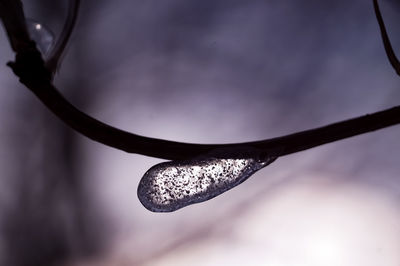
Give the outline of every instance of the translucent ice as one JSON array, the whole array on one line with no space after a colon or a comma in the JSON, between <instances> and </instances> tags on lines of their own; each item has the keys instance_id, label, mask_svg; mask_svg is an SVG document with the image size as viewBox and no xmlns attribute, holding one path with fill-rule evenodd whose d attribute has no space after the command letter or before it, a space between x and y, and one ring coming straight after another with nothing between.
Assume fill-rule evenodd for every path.
<instances>
[{"instance_id":1,"label":"translucent ice","mask_svg":"<svg viewBox=\"0 0 400 266\"><path fill-rule=\"evenodd\" d=\"M277 157L270 157L261 159L257 158L252 158L248 155L241 156L239 154L223 157L221 151L216 154L211 154L190 160L165 162L154 166L146 172L139 183L138 192L139 201L149 210L155 212L171 212L191 204L202 202L217 196L241 183L257 171L274 161Z\"/></svg>"},{"instance_id":2,"label":"translucent ice","mask_svg":"<svg viewBox=\"0 0 400 266\"><path fill-rule=\"evenodd\" d=\"M36 43L38 48L42 54L42 55L46 56L49 52L52 46L53 46L54 40L55 39L53 34L47 27L40 23L34 20L28 18L27 22L27 26L30 36Z\"/></svg>"}]
</instances>

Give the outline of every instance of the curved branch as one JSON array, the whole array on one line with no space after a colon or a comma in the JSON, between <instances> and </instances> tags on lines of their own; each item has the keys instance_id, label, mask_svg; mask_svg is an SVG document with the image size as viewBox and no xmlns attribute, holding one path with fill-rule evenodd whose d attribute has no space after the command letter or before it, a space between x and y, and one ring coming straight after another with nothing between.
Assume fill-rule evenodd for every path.
<instances>
[{"instance_id":1,"label":"curved branch","mask_svg":"<svg viewBox=\"0 0 400 266\"><path fill-rule=\"evenodd\" d=\"M130 153L134 153L171 160L184 159L200 155L215 149L226 148L252 147L267 152L276 151L276 156L282 156L308 149L328 143L357 135L373 131L400 123L400 106L382 111L318 128L276 138L252 142L225 144L192 144L145 137L127 132L113 127L103 123L78 110L61 95L51 83L51 81L42 74L46 69L40 61L40 57L19 56L17 53L16 62L9 64L22 83L28 87L42 102L51 111L73 129L93 140L101 143ZM39 75L45 78L38 79ZM29 59L29 64L25 61Z\"/></svg>"},{"instance_id":2,"label":"curved branch","mask_svg":"<svg viewBox=\"0 0 400 266\"><path fill-rule=\"evenodd\" d=\"M13 29L7 28L8 34L17 39L18 43L25 44L14 49L16 53L16 61L8 64L23 84L31 90L42 102L52 112L69 126L92 140L130 153L134 153L171 160L186 159L203 154L215 149L230 148L252 147L265 152L267 157L272 150L276 157L287 155L346 138L380 129L400 123L400 106L382 111L318 128L276 138L252 142L225 144L194 144L171 141L146 137L126 132L103 123L78 110L59 93L51 82L51 75L34 43L26 36L13 35ZM6 28L10 25L6 20L10 18L4 13L0 13ZM26 27L24 20L12 27L22 28ZM3 2L9 2L14 0L0 0L0 7Z\"/></svg>"},{"instance_id":3,"label":"curved branch","mask_svg":"<svg viewBox=\"0 0 400 266\"><path fill-rule=\"evenodd\" d=\"M12 49L16 52L24 50L26 45L30 42L29 34L26 26L26 22L23 10L21 1L19 0L11 1L13 0L0 0L0 16L7 33L10 43Z\"/></svg>"},{"instance_id":4,"label":"curved branch","mask_svg":"<svg viewBox=\"0 0 400 266\"><path fill-rule=\"evenodd\" d=\"M400 63L394 52L389 38L386 29L380 10L377 0L373 0L374 8L376 16L380 29L381 35L385 50L386 53L390 63L395 70L398 75L400 75Z\"/></svg>"},{"instance_id":5,"label":"curved branch","mask_svg":"<svg viewBox=\"0 0 400 266\"><path fill-rule=\"evenodd\" d=\"M346 138L380 129L400 123L400 106L394 107L386 110L321 127L284 136L265 140L241 143L223 144L192 144L145 137L117 129L101 122L81 112L68 102L54 87L49 84L44 84L40 87L36 88L26 84L42 102L58 117L75 130L93 140L101 143L130 153L134 153L171 160L186 159L203 154L215 149L230 148L251 147L265 151L267 155L271 151L275 151L277 157L287 155Z\"/></svg>"},{"instance_id":6,"label":"curved branch","mask_svg":"<svg viewBox=\"0 0 400 266\"><path fill-rule=\"evenodd\" d=\"M69 0L68 12L67 13L67 18L61 33L48 58L46 61L46 67L54 74L59 64L66 46L68 42L76 23L77 18L80 4L80 0Z\"/></svg>"}]
</instances>

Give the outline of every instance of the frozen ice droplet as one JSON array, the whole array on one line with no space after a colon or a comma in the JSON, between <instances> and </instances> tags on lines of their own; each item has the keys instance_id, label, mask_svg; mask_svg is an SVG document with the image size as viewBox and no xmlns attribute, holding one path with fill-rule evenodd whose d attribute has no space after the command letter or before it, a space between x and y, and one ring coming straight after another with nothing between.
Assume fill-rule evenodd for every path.
<instances>
[{"instance_id":1,"label":"frozen ice droplet","mask_svg":"<svg viewBox=\"0 0 400 266\"><path fill-rule=\"evenodd\" d=\"M38 22L32 19L27 19L27 27L31 38L36 42L38 48L44 57L45 56L50 52L50 50L53 45L54 41L54 34L45 26L41 23Z\"/></svg>"},{"instance_id":2,"label":"frozen ice droplet","mask_svg":"<svg viewBox=\"0 0 400 266\"><path fill-rule=\"evenodd\" d=\"M266 166L274 161L277 157L270 157L261 159L252 152L242 152L238 153L230 151L224 154L227 151L219 151L194 159L183 161L174 161L161 163L154 166L145 173L140 182L138 188L138 197L142 204L149 210L155 212L171 212L191 204L202 202L217 196L243 182L258 170Z\"/></svg>"}]
</instances>

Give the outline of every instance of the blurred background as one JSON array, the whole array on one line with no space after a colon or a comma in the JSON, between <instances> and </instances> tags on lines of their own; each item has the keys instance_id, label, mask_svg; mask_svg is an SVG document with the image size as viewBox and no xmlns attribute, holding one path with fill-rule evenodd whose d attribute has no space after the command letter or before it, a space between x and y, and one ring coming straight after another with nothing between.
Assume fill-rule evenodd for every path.
<instances>
[{"instance_id":1,"label":"blurred background","mask_svg":"<svg viewBox=\"0 0 400 266\"><path fill-rule=\"evenodd\" d=\"M45 108L17 79L4 64L14 57L2 28L0 42L0 264L12 266L52 265L75 266L225 265L314 266L400 265L400 141L400 127L393 127L281 158L239 186L214 199L170 213L151 213L142 206L136 196L138 182L146 170L162 160L123 152L91 141L69 129ZM204 0L200 1L174 0L155 1L151 0L84 0L77 25L55 83L59 90L77 107L96 118L119 128L146 136L179 141L202 143L224 143L250 141L284 135L388 108L400 103L400 79L388 63L381 40L371 1L261 0ZM67 1L33 0L24 2L27 16L43 23L58 35L65 17ZM381 0L381 7L394 48L400 55L400 38L396 30L400 20L400 3L396 0Z\"/></svg>"}]
</instances>

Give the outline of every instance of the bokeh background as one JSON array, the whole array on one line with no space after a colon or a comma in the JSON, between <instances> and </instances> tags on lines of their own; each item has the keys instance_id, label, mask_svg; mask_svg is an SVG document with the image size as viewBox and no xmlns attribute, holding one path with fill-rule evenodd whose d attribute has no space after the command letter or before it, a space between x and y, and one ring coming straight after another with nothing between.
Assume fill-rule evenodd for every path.
<instances>
[{"instance_id":1,"label":"bokeh background","mask_svg":"<svg viewBox=\"0 0 400 266\"><path fill-rule=\"evenodd\" d=\"M400 266L400 127L393 127L281 158L234 189L210 201L185 208L173 213L160 214L148 212L137 199L136 189L141 176L152 166L162 160L123 152L91 141L69 129L45 108L17 79L4 64L14 58L2 28L0 35L0 264L12 266L53 265L78 266L173 266L186 265L353 266ZM256 140L284 135L391 107L400 103L400 80L388 63L381 41L371 1L264 0L232 1L214 0L113 0L84 0L78 23L55 82L60 91L76 106L98 119L125 130L152 137L196 143L224 143ZM41 22L58 35L66 12L67 1L33 0L24 2L27 16ZM397 30L400 20L400 3L396 0L381 0L382 11L395 49L400 55L400 38Z\"/></svg>"}]
</instances>

